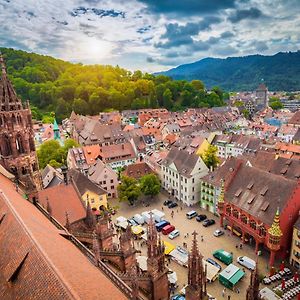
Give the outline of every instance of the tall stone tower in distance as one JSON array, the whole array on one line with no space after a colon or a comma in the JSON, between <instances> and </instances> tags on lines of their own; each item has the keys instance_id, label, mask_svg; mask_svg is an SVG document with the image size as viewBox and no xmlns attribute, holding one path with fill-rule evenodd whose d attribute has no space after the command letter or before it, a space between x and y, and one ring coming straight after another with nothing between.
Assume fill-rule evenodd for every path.
<instances>
[{"instance_id":1,"label":"tall stone tower in distance","mask_svg":"<svg viewBox=\"0 0 300 300\"><path fill-rule=\"evenodd\" d=\"M29 195L34 194L37 190L41 189L41 179L38 166L38 162L35 148L34 135L31 112L28 101L24 109L21 101L18 97L10 81L7 76L4 60L0 52L0 65L1 71L0 76L0 164L11 173L14 175L19 186Z\"/></svg>"}]
</instances>

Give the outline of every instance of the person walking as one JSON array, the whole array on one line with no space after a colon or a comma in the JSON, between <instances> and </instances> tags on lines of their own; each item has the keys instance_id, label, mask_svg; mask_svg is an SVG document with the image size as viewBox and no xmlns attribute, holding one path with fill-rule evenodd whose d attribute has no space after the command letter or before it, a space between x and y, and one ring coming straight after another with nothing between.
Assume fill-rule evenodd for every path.
<instances>
[{"instance_id":1,"label":"person walking","mask_svg":"<svg viewBox=\"0 0 300 300\"><path fill-rule=\"evenodd\" d=\"M226 288L223 288L222 292L222 296L224 299L226 292Z\"/></svg>"},{"instance_id":2,"label":"person walking","mask_svg":"<svg viewBox=\"0 0 300 300\"><path fill-rule=\"evenodd\" d=\"M228 295L228 298L226 299L230 300L231 299L231 295Z\"/></svg>"}]
</instances>

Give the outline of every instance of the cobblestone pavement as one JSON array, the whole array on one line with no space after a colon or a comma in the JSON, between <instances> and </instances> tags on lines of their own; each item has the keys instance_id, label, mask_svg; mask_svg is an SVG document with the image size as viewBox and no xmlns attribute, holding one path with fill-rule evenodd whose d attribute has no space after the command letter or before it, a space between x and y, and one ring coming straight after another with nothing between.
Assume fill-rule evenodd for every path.
<instances>
[{"instance_id":1,"label":"cobblestone pavement","mask_svg":"<svg viewBox=\"0 0 300 300\"><path fill-rule=\"evenodd\" d=\"M256 258L253 247L245 244L242 249L236 249L236 245L240 244L241 240L236 236L232 236L228 230L225 230L225 235L218 237L214 237L213 233L219 226L219 219L212 214L201 209L198 205L192 208L185 207L185 206L172 209L165 207L163 203L167 196L160 194L156 199L150 202L150 206L146 207L140 202L134 206L130 206L126 203L120 203L116 200L112 200L111 205L119 206L117 214L113 216L113 222L118 216L122 216L129 218L135 214L150 210L155 208L163 211L166 215L166 219L180 231L180 236L171 241L167 236L162 235L162 239L172 243L174 246L183 245L183 242L187 243L189 251L191 247L192 238L191 233L195 230L198 234L198 245L201 253L205 259L209 257L213 258L212 252L218 249L223 249L229 252L233 252L234 264L240 266L236 261L238 256L245 255L255 260ZM217 279L212 283L209 283L207 287L210 294L218 299L226 299L231 295L231 300L246 299L246 290L250 281L250 272L246 269L246 276L235 286L240 290L239 294L226 288L226 294L224 298L222 296L222 291L224 286L219 283ZM191 210L195 210L199 213L206 214L210 218L215 219L216 224L206 228L194 219L188 220L185 214ZM187 282L187 269L181 266L172 260L168 267L177 273L179 287L175 293L179 291ZM267 264L268 262L268 257L259 257L258 264L260 273L265 275L269 273ZM142 255L146 255L146 246L140 247L140 243L136 243L137 249L141 250ZM226 267L222 262L218 261L222 268ZM184 238L185 233L189 233L189 238ZM174 218L171 217L172 210L174 211ZM203 242L201 242L200 236L203 236Z\"/></svg>"}]
</instances>

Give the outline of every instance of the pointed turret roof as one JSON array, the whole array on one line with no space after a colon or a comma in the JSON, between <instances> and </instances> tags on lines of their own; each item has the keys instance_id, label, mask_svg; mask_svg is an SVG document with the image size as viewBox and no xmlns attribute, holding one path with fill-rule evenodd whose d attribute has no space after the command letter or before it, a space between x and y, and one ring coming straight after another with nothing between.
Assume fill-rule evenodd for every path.
<instances>
[{"instance_id":1,"label":"pointed turret roof","mask_svg":"<svg viewBox=\"0 0 300 300\"><path fill-rule=\"evenodd\" d=\"M54 131L59 131L59 127L57 122L55 118L54 117L53 128Z\"/></svg>"},{"instance_id":2,"label":"pointed turret roof","mask_svg":"<svg viewBox=\"0 0 300 300\"><path fill-rule=\"evenodd\" d=\"M20 99L18 97L10 81L7 76L6 69L6 68L2 54L0 53L0 65L1 69L0 88L0 111L10 111L22 109L22 103Z\"/></svg>"},{"instance_id":3,"label":"pointed turret roof","mask_svg":"<svg viewBox=\"0 0 300 300\"><path fill-rule=\"evenodd\" d=\"M224 181L222 178L221 183L221 191L218 199L218 203L224 203L225 191Z\"/></svg>"},{"instance_id":4,"label":"pointed turret roof","mask_svg":"<svg viewBox=\"0 0 300 300\"><path fill-rule=\"evenodd\" d=\"M270 228L268 231L270 235L280 237L282 236L282 232L280 226L280 219L279 208L277 208L277 209L272 226Z\"/></svg>"}]
</instances>

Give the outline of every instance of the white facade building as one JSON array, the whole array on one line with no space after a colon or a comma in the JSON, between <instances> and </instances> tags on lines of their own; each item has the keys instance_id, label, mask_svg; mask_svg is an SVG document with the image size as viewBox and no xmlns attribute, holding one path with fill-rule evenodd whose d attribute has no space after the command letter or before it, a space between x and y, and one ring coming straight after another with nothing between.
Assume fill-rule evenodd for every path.
<instances>
[{"instance_id":1,"label":"white facade building","mask_svg":"<svg viewBox=\"0 0 300 300\"><path fill-rule=\"evenodd\" d=\"M187 205L190 206L198 202L200 198L200 179L208 174L208 169L202 159L198 156L194 154L190 154L186 151L177 149L178 148L172 148L162 164L161 170L162 174L162 179L163 187L175 198Z\"/></svg>"}]
</instances>

